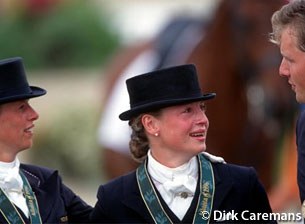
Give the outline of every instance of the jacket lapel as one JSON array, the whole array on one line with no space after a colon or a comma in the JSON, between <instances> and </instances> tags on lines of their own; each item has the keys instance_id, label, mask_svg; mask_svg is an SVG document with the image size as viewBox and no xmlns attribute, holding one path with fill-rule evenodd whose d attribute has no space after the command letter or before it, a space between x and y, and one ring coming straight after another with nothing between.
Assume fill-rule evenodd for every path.
<instances>
[{"instance_id":1,"label":"jacket lapel","mask_svg":"<svg viewBox=\"0 0 305 224\"><path fill-rule=\"evenodd\" d=\"M225 199L231 189L233 185L233 182L229 175L222 175L221 178L219 173L220 171L214 164L213 168L215 181L215 188L214 201L213 210L219 210L221 205L222 205L223 200Z\"/></svg>"},{"instance_id":2,"label":"jacket lapel","mask_svg":"<svg viewBox=\"0 0 305 224\"><path fill-rule=\"evenodd\" d=\"M44 181L35 175L26 170L23 170L25 175L29 182L36 197L38 204L41 217L43 223L45 223L49 216L54 206L55 201L56 197L55 196L59 194L57 186L58 184L57 171L54 172L49 178Z\"/></svg>"}]
</instances>

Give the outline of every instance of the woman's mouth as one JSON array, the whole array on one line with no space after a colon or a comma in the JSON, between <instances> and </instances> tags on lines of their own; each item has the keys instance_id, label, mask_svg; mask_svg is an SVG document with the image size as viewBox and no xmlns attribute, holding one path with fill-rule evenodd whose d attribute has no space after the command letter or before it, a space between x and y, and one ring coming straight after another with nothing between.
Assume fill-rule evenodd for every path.
<instances>
[{"instance_id":1,"label":"woman's mouth","mask_svg":"<svg viewBox=\"0 0 305 224\"><path fill-rule=\"evenodd\" d=\"M206 137L206 132L204 131L199 131L201 132L196 132L190 133L190 136L193 138L195 138L200 141L204 141Z\"/></svg>"},{"instance_id":2,"label":"woman's mouth","mask_svg":"<svg viewBox=\"0 0 305 224\"><path fill-rule=\"evenodd\" d=\"M26 133L30 133L33 134L34 126L33 124L32 126L27 128L24 130Z\"/></svg>"}]
</instances>

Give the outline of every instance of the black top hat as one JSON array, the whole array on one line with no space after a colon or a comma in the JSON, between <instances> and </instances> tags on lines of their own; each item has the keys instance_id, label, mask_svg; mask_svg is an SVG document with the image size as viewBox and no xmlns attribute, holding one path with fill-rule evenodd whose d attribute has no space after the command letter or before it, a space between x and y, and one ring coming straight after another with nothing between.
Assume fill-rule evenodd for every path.
<instances>
[{"instance_id":1,"label":"black top hat","mask_svg":"<svg viewBox=\"0 0 305 224\"><path fill-rule=\"evenodd\" d=\"M33 86L29 86L26 76L22 60L23 59L19 57L14 57L16 58L12 58L0 60L0 104L25 99L36 97L46 94L46 90L38 87Z\"/></svg>"},{"instance_id":2,"label":"black top hat","mask_svg":"<svg viewBox=\"0 0 305 224\"><path fill-rule=\"evenodd\" d=\"M154 71L140 75L127 79L126 83L130 101L130 110L124 112L119 115L120 120L128 120L142 113L151 111L170 106L182 104L196 101L207 100L215 97L216 93L211 93L203 94L200 88L198 81L196 69L193 64L187 64Z\"/></svg>"}]
</instances>

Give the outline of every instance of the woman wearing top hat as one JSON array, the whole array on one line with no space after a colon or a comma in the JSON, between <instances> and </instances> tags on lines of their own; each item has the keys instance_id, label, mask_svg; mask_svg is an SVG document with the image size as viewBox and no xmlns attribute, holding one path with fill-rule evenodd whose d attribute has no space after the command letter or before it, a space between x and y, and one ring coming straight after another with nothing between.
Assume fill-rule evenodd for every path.
<instances>
[{"instance_id":1,"label":"woman wearing top hat","mask_svg":"<svg viewBox=\"0 0 305 224\"><path fill-rule=\"evenodd\" d=\"M47 94L45 90L41 88L33 86L29 86L23 65L22 58L17 57L8 59L0 60L0 223L33 223L37 224L42 223L86 223L92 208L71 191L68 187L63 184L58 172L50 169L32 165L20 164L17 155L20 152L31 147L33 135L34 123L39 117L38 113L30 106L29 99Z\"/></svg>"},{"instance_id":2,"label":"woman wearing top hat","mask_svg":"<svg viewBox=\"0 0 305 224\"><path fill-rule=\"evenodd\" d=\"M214 93L203 94L198 83L195 65L187 64L155 71L130 78L126 82L130 100L130 110L124 112L119 116L122 121L129 121L132 131L130 143L130 149L134 158L142 163L137 170L99 187L97 196L98 200L91 216L93 222L102 223L207 223L223 221L225 223L256 223L272 223L271 210L265 190L259 181L253 168L249 168L223 163L211 163L204 153L206 149L206 141L209 124L205 111L205 101L214 98ZM263 219L259 214L265 214Z\"/></svg>"}]
</instances>

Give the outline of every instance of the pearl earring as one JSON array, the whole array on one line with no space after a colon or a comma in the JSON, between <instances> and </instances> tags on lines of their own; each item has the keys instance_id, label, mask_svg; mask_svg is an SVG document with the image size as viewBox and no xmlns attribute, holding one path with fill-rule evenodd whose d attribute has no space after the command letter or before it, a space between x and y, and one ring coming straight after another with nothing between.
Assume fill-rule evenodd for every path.
<instances>
[{"instance_id":1,"label":"pearl earring","mask_svg":"<svg viewBox=\"0 0 305 224\"><path fill-rule=\"evenodd\" d=\"M159 134L157 133L153 134L157 137Z\"/></svg>"}]
</instances>

